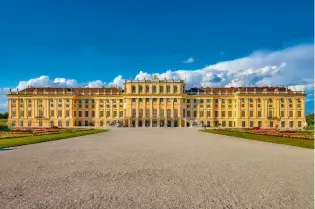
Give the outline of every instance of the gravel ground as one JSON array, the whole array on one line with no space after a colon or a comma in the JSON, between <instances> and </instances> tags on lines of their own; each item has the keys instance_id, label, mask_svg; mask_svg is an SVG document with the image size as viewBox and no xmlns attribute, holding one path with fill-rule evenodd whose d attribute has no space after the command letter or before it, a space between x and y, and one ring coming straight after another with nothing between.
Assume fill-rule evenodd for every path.
<instances>
[{"instance_id":1,"label":"gravel ground","mask_svg":"<svg viewBox=\"0 0 315 209\"><path fill-rule=\"evenodd\" d=\"M200 132L193 128L141 128L137 129L114 129L109 132L63 140L24 146L5 151L0 151L0 208L123 208L217 208L293 208L302 209L313 208L313 189L314 183L313 174L313 150L217 135Z\"/></svg>"}]
</instances>

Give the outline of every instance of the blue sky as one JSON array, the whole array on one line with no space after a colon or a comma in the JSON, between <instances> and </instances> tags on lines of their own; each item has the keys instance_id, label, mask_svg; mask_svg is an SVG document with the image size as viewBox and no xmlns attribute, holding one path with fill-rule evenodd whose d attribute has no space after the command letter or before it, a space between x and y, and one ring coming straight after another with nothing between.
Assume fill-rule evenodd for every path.
<instances>
[{"instance_id":1,"label":"blue sky","mask_svg":"<svg viewBox=\"0 0 315 209\"><path fill-rule=\"evenodd\" d=\"M155 72L162 77L185 77L190 85L220 86L243 85L287 85L299 89L303 87L309 92L307 107L308 113L313 111L313 85L314 80L313 45L313 0L245 1L103 1L79 1L57 0L33 1L12 0L0 2L0 68L5 76L0 77L0 90L5 93L8 88L24 87L28 85L39 86L55 85L60 86L82 86L121 85L122 78L144 78ZM5 96L0 96L0 111L5 111L7 107Z\"/></svg>"}]
</instances>

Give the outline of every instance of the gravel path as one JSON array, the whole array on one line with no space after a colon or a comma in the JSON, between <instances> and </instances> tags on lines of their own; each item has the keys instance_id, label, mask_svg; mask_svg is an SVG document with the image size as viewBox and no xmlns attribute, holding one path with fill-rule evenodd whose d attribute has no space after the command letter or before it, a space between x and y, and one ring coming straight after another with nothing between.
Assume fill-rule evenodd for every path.
<instances>
[{"instance_id":1,"label":"gravel path","mask_svg":"<svg viewBox=\"0 0 315 209\"><path fill-rule=\"evenodd\" d=\"M199 132L193 128L140 128L138 129L114 129L110 132L50 142L19 147L8 151L0 150L0 208L120 208L124 209L131 208L227 208L293 208L302 209L313 208L313 183L313 150L308 149L241 139Z\"/></svg>"}]
</instances>

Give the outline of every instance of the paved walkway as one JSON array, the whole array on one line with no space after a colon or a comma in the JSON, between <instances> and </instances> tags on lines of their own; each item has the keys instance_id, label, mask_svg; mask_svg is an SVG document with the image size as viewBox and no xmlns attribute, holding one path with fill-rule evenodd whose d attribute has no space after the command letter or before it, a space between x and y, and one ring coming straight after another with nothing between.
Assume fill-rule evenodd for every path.
<instances>
[{"instance_id":1,"label":"paved walkway","mask_svg":"<svg viewBox=\"0 0 315 209\"><path fill-rule=\"evenodd\" d=\"M57 141L18 147L12 150L0 151L0 208L124 208L237 208L295 208L302 209L313 208L313 150L308 149L235 138L199 132L193 128L144 128L132 129L122 128L99 134Z\"/></svg>"}]
</instances>

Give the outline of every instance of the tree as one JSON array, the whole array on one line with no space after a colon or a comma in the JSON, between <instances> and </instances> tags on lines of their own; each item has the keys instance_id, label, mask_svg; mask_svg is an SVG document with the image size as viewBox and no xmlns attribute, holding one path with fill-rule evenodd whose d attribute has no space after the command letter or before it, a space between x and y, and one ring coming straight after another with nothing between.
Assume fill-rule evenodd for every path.
<instances>
[{"instance_id":1,"label":"tree","mask_svg":"<svg viewBox=\"0 0 315 209\"><path fill-rule=\"evenodd\" d=\"M3 112L5 113L0 113L0 119L8 119L8 112Z\"/></svg>"},{"instance_id":2,"label":"tree","mask_svg":"<svg viewBox=\"0 0 315 209\"><path fill-rule=\"evenodd\" d=\"M309 126L314 125L314 113L310 114L306 116L306 121L308 125Z\"/></svg>"}]
</instances>

